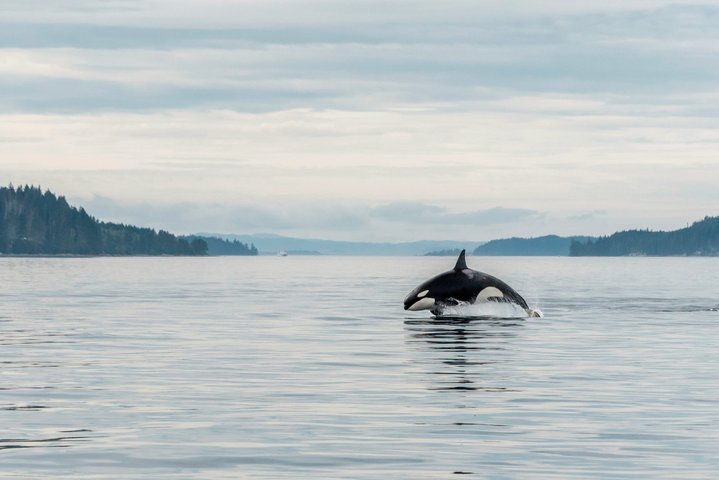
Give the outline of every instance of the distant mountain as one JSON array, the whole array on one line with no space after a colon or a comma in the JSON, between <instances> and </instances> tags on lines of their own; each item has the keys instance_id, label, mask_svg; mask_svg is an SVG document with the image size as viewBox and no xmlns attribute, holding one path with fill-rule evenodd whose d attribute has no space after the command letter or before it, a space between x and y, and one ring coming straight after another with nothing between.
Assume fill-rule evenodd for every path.
<instances>
[{"instance_id":1,"label":"distant mountain","mask_svg":"<svg viewBox=\"0 0 719 480\"><path fill-rule=\"evenodd\" d=\"M450 249L446 249L433 251L423 254L426 256L458 256L462 250L458 248L452 248Z\"/></svg>"},{"instance_id":2,"label":"distant mountain","mask_svg":"<svg viewBox=\"0 0 719 480\"><path fill-rule=\"evenodd\" d=\"M425 241L390 243L355 242L287 237L271 234L236 235L211 233L198 233L197 236L205 237L212 236L255 245L261 254L274 254L279 251L285 251L291 255L295 252L301 252L305 254L315 253L325 255L358 255L379 256L406 255L410 256L423 255L429 251L457 248L461 249L481 243L476 241Z\"/></svg>"},{"instance_id":3,"label":"distant mountain","mask_svg":"<svg viewBox=\"0 0 719 480\"><path fill-rule=\"evenodd\" d=\"M694 223L688 227L673 231L630 230L615 233L607 237L603 237L585 242L572 242L570 254L574 256L713 256L719 255L719 217L706 217L702 220Z\"/></svg>"},{"instance_id":4,"label":"distant mountain","mask_svg":"<svg viewBox=\"0 0 719 480\"><path fill-rule=\"evenodd\" d=\"M587 241L590 237L579 236L567 237L562 237L555 235L550 235L546 236L529 238L522 238L514 237L507 239L492 240L476 248L473 253L475 255L496 256L568 256L570 252L570 247L573 241Z\"/></svg>"},{"instance_id":5,"label":"distant mountain","mask_svg":"<svg viewBox=\"0 0 719 480\"><path fill-rule=\"evenodd\" d=\"M0 254L75 255L206 255L208 246L203 239L189 240L177 237L165 231L112 223L101 222L92 217L83 209L70 206L64 197L30 186L16 188L12 186L0 188Z\"/></svg>"}]
</instances>

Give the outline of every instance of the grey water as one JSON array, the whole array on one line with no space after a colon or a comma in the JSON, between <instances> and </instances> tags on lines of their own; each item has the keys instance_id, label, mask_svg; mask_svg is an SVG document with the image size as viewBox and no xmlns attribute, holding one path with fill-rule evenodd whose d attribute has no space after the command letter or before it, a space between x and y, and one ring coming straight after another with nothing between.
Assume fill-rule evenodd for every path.
<instances>
[{"instance_id":1,"label":"grey water","mask_svg":"<svg viewBox=\"0 0 719 480\"><path fill-rule=\"evenodd\" d=\"M715 479L719 471L719 258L468 258L469 266L501 277L544 312L544 318L433 319L428 312L404 312L402 298L421 281L452 266L454 258L258 257L198 258L0 258L0 478L182 479L257 478L388 478Z\"/></svg>"}]
</instances>

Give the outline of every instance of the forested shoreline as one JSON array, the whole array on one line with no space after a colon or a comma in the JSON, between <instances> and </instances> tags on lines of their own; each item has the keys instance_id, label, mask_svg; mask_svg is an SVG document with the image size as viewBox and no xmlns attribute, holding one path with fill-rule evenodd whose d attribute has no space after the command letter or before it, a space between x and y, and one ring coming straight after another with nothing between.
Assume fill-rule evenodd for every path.
<instances>
[{"instance_id":1,"label":"forested shoreline","mask_svg":"<svg viewBox=\"0 0 719 480\"><path fill-rule=\"evenodd\" d=\"M7 187L0 187L0 255L42 255L75 256L111 255L122 256L149 255L194 256L208 255L208 240L218 247L222 247L236 255L257 255L256 248L236 242L225 242L219 239L205 239L201 237L180 237L163 230L157 231L151 228L100 221L90 215L84 209L69 205L65 197L56 195L48 190L43 192L39 187L31 186L15 187L11 185Z\"/></svg>"},{"instance_id":2,"label":"forested shoreline","mask_svg":"<svg viewBox=\"0 0 719 480\"><path fill-rule=\"evenodd\" d=\"M631 230L619 232L585 242L573 241L570 248L570 256L719 256L719 217L711 217L707 216L703 220L695 222L688 227L672 231Z\"/></svg>"}]
</instances>

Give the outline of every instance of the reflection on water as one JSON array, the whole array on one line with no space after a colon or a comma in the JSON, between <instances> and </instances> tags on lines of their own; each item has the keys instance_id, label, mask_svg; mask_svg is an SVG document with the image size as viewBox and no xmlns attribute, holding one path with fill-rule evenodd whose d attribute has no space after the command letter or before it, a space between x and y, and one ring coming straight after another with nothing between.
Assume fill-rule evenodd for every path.
<instances>
[{"instance_id":1,"label":"reflection on water","mask_svg":"<svg viewBox=\"0 0 719 480\"><path fill-rule=\"evenodd\" d=\"M504 391L506 387L489 384L482 379L487 366L497 364L503 360L495 353L504 349L522 326L524 320L515 318L510 319L476 318L471 319L440 317L427 320L406 319L404 323L407 336L407 343L423 354L416 360L418 364L424 365L431 382L429 390L446 391L471 391L475 390L494 391Z\"/></svg>"}]
</instances>

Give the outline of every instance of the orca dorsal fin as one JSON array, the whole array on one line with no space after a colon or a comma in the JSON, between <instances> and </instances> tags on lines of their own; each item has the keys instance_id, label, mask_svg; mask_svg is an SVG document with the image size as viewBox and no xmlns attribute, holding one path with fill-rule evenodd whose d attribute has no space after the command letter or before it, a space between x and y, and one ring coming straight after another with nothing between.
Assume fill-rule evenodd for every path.
<instances>
[{"instance_id":1,"label":"orca dorsal fin","mask_svg":"<svg viewBox=\"0 0 719 480\"><path fill-rule=\"evenodd\" d=\"M465 255L465 250L463 249L459 255L456 263L454 267L455 272L456 271L460 271L468 268L466 264Z\"/></svg>"}]
</instances>

